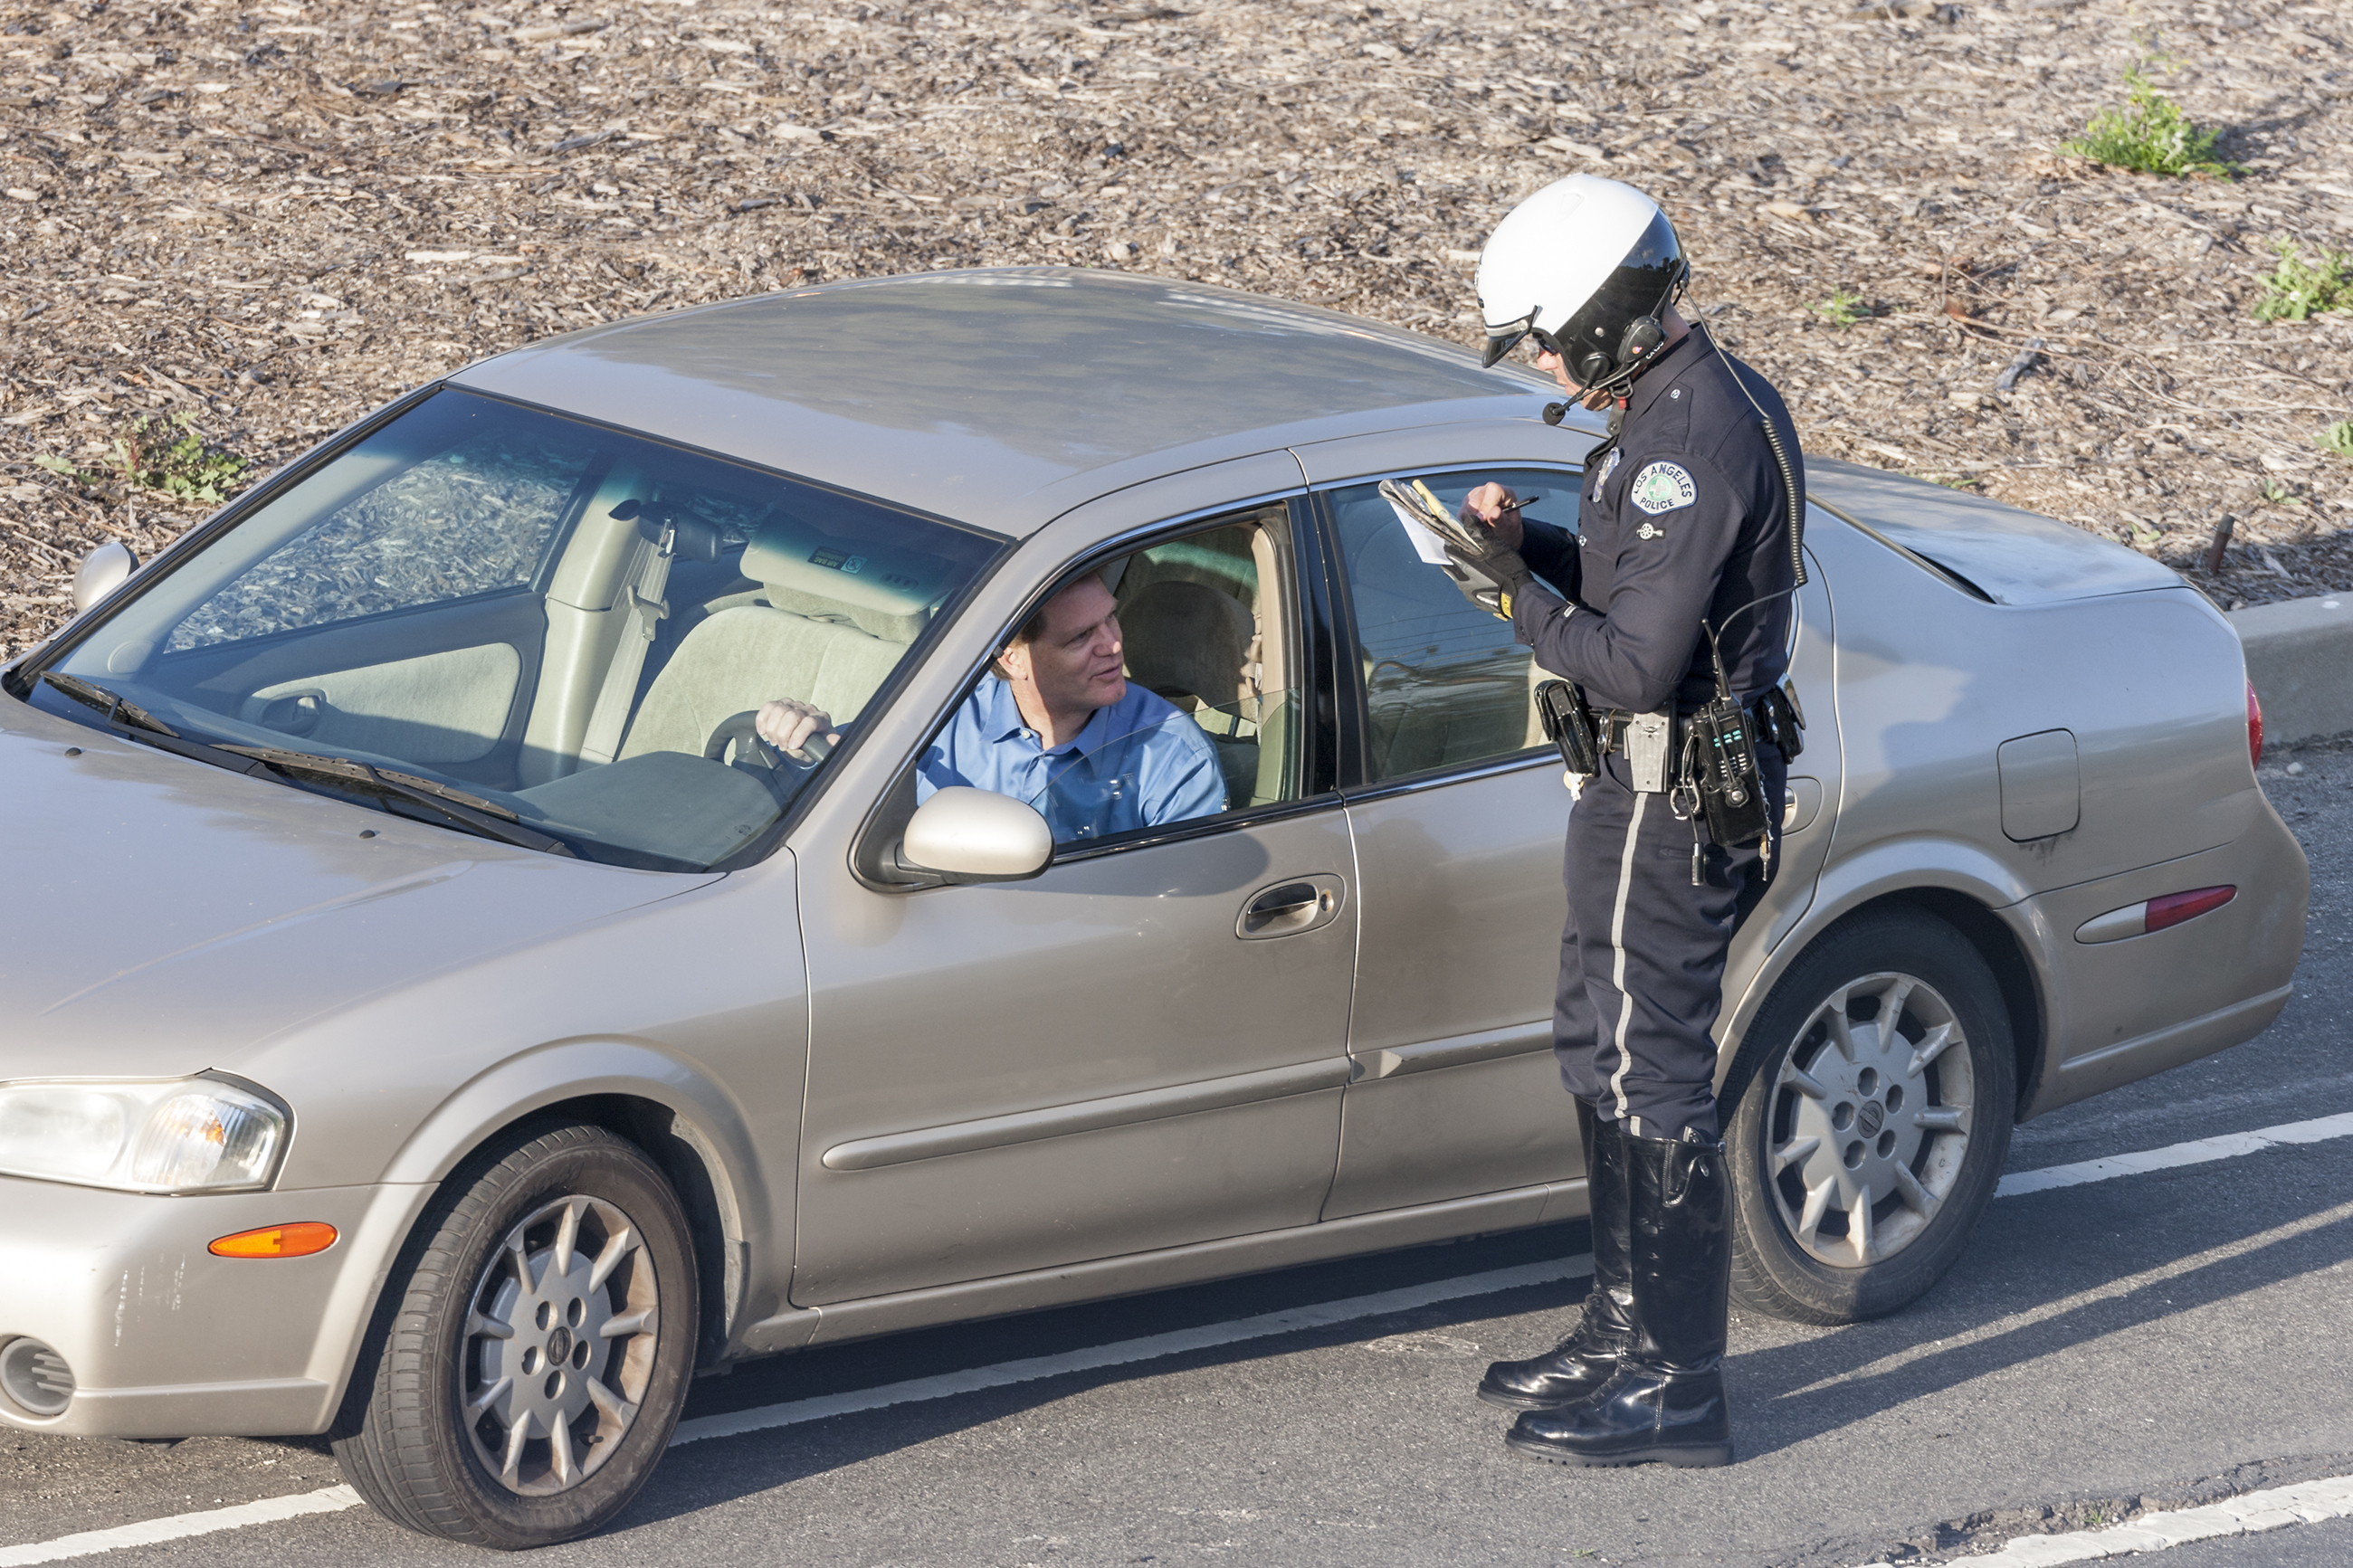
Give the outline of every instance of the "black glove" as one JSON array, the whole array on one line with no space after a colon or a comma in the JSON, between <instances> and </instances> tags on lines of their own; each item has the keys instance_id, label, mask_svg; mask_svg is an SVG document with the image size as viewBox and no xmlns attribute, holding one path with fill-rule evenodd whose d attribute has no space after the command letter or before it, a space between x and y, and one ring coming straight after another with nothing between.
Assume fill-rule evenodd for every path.
<instances>
[{"instance_id":1,"label":"black glove","mask_svg":"<svg viewBox=\"0 0 2353 1568\"><path fill-rule=\"evenodd\" d=\"M1460 531L1443 537L1449 558L1448 574L1471 603L1503 619L1510 620L1514 603L1534 575L1518 552L1495 542L1491 527L1474 514L1466 501L1459 519Z\"/></svg>"},{"instance_id":2,"label":"black glove","mask_svg":"<svg viewBox=\"0 0 2353 1568\"><path fill-rule=\"evenodd\" d=\"M1379 490L1399 511L1435 536L1449 558L1443 570L1470 603L1503 619L1509 620L1514 597L1534 575L1516 551L1500 545L1489 526L1470 510L1467 501L1459 516L1450 516L1420 479L1407 485L1395 480L1381 480Z\"/></svg>"}]
</instances>

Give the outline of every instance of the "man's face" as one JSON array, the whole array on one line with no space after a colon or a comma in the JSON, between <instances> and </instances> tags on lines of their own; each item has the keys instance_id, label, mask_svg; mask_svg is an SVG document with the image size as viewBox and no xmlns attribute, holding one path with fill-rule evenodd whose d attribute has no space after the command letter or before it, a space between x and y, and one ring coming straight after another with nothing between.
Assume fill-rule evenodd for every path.
<instances>
[{"instance_id":1,"label":"man's face","mask_svg":"<svg viewBox=\"0 0 2353 1568\"><path fill-rule=\"evenodd\" d=\"M1112 594L1092 575L1060 592L1044 605L1041 629L1033 639L1010 645L1001 656L1006 668L1017 679L1029 679L1050 711L1060 713L1090 712L1119 701L1125 692L1126 682L1123 668L1123 643Z\"/></svg>"}]
</instances>

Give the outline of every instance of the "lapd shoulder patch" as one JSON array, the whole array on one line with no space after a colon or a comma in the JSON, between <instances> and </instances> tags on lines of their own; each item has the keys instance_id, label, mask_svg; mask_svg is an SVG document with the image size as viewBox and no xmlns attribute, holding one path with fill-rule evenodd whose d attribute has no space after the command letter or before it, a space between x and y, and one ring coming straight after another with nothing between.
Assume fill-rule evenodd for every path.
<instances>
[{"instance_id":1,"label":"lapd shoulder patch","mask_svg":"<svg viewBox=\"0 0 2353 1568\"><path fill-rule=\"evenodd\" d=\"M1643 511L1653 515L1691 505L1695 499L1695 485L1685 468L1670 462L1659 461L1646 465L1634 478L1628 493L1634 505Z\"/></svg>"}]
</instances>

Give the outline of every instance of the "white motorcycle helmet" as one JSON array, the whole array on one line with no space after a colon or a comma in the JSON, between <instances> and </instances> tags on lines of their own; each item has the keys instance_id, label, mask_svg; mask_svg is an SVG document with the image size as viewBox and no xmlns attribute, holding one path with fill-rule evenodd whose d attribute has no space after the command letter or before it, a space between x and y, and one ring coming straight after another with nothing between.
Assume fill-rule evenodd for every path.
<instances>
[{"instance_id":1,"label":"white motorcycle helmet","mask_svg":"<svg viewBox=\"0 0 2353 1568\"><path fill-rule=\"evenodd\" d=\"M1482 253L1476 281L1487 338L1483 363L1491 366L1525 338L1562 358L1570 376L1588 390L1609 390L1622 384L1665 342L1662 320L1687 281L1689 268L1672 226L1656 201L1623 183L1576 174L1546 185L1516 205L1499 225Z\"/></svg>"}]
</instances>

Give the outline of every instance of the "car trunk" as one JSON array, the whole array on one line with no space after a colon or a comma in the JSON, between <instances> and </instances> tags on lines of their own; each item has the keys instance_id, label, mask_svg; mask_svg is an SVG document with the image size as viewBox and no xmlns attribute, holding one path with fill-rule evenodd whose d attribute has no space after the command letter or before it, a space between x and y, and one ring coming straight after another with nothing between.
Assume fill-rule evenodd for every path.
<instances>
[{"instance_id":1,"label":"car trunk","mask_svg":"<svg viewBox=\"0 0 2353 1568\"><path fill-rule=\"evenodd\" d=\"M1873 468L1841 462L1810 460L1807 465L1809 499L1990 603L2021 607L2180 585L2181 578L2162 563L2062 521L1980 497Z\"/></svg>"}]
</instances>

